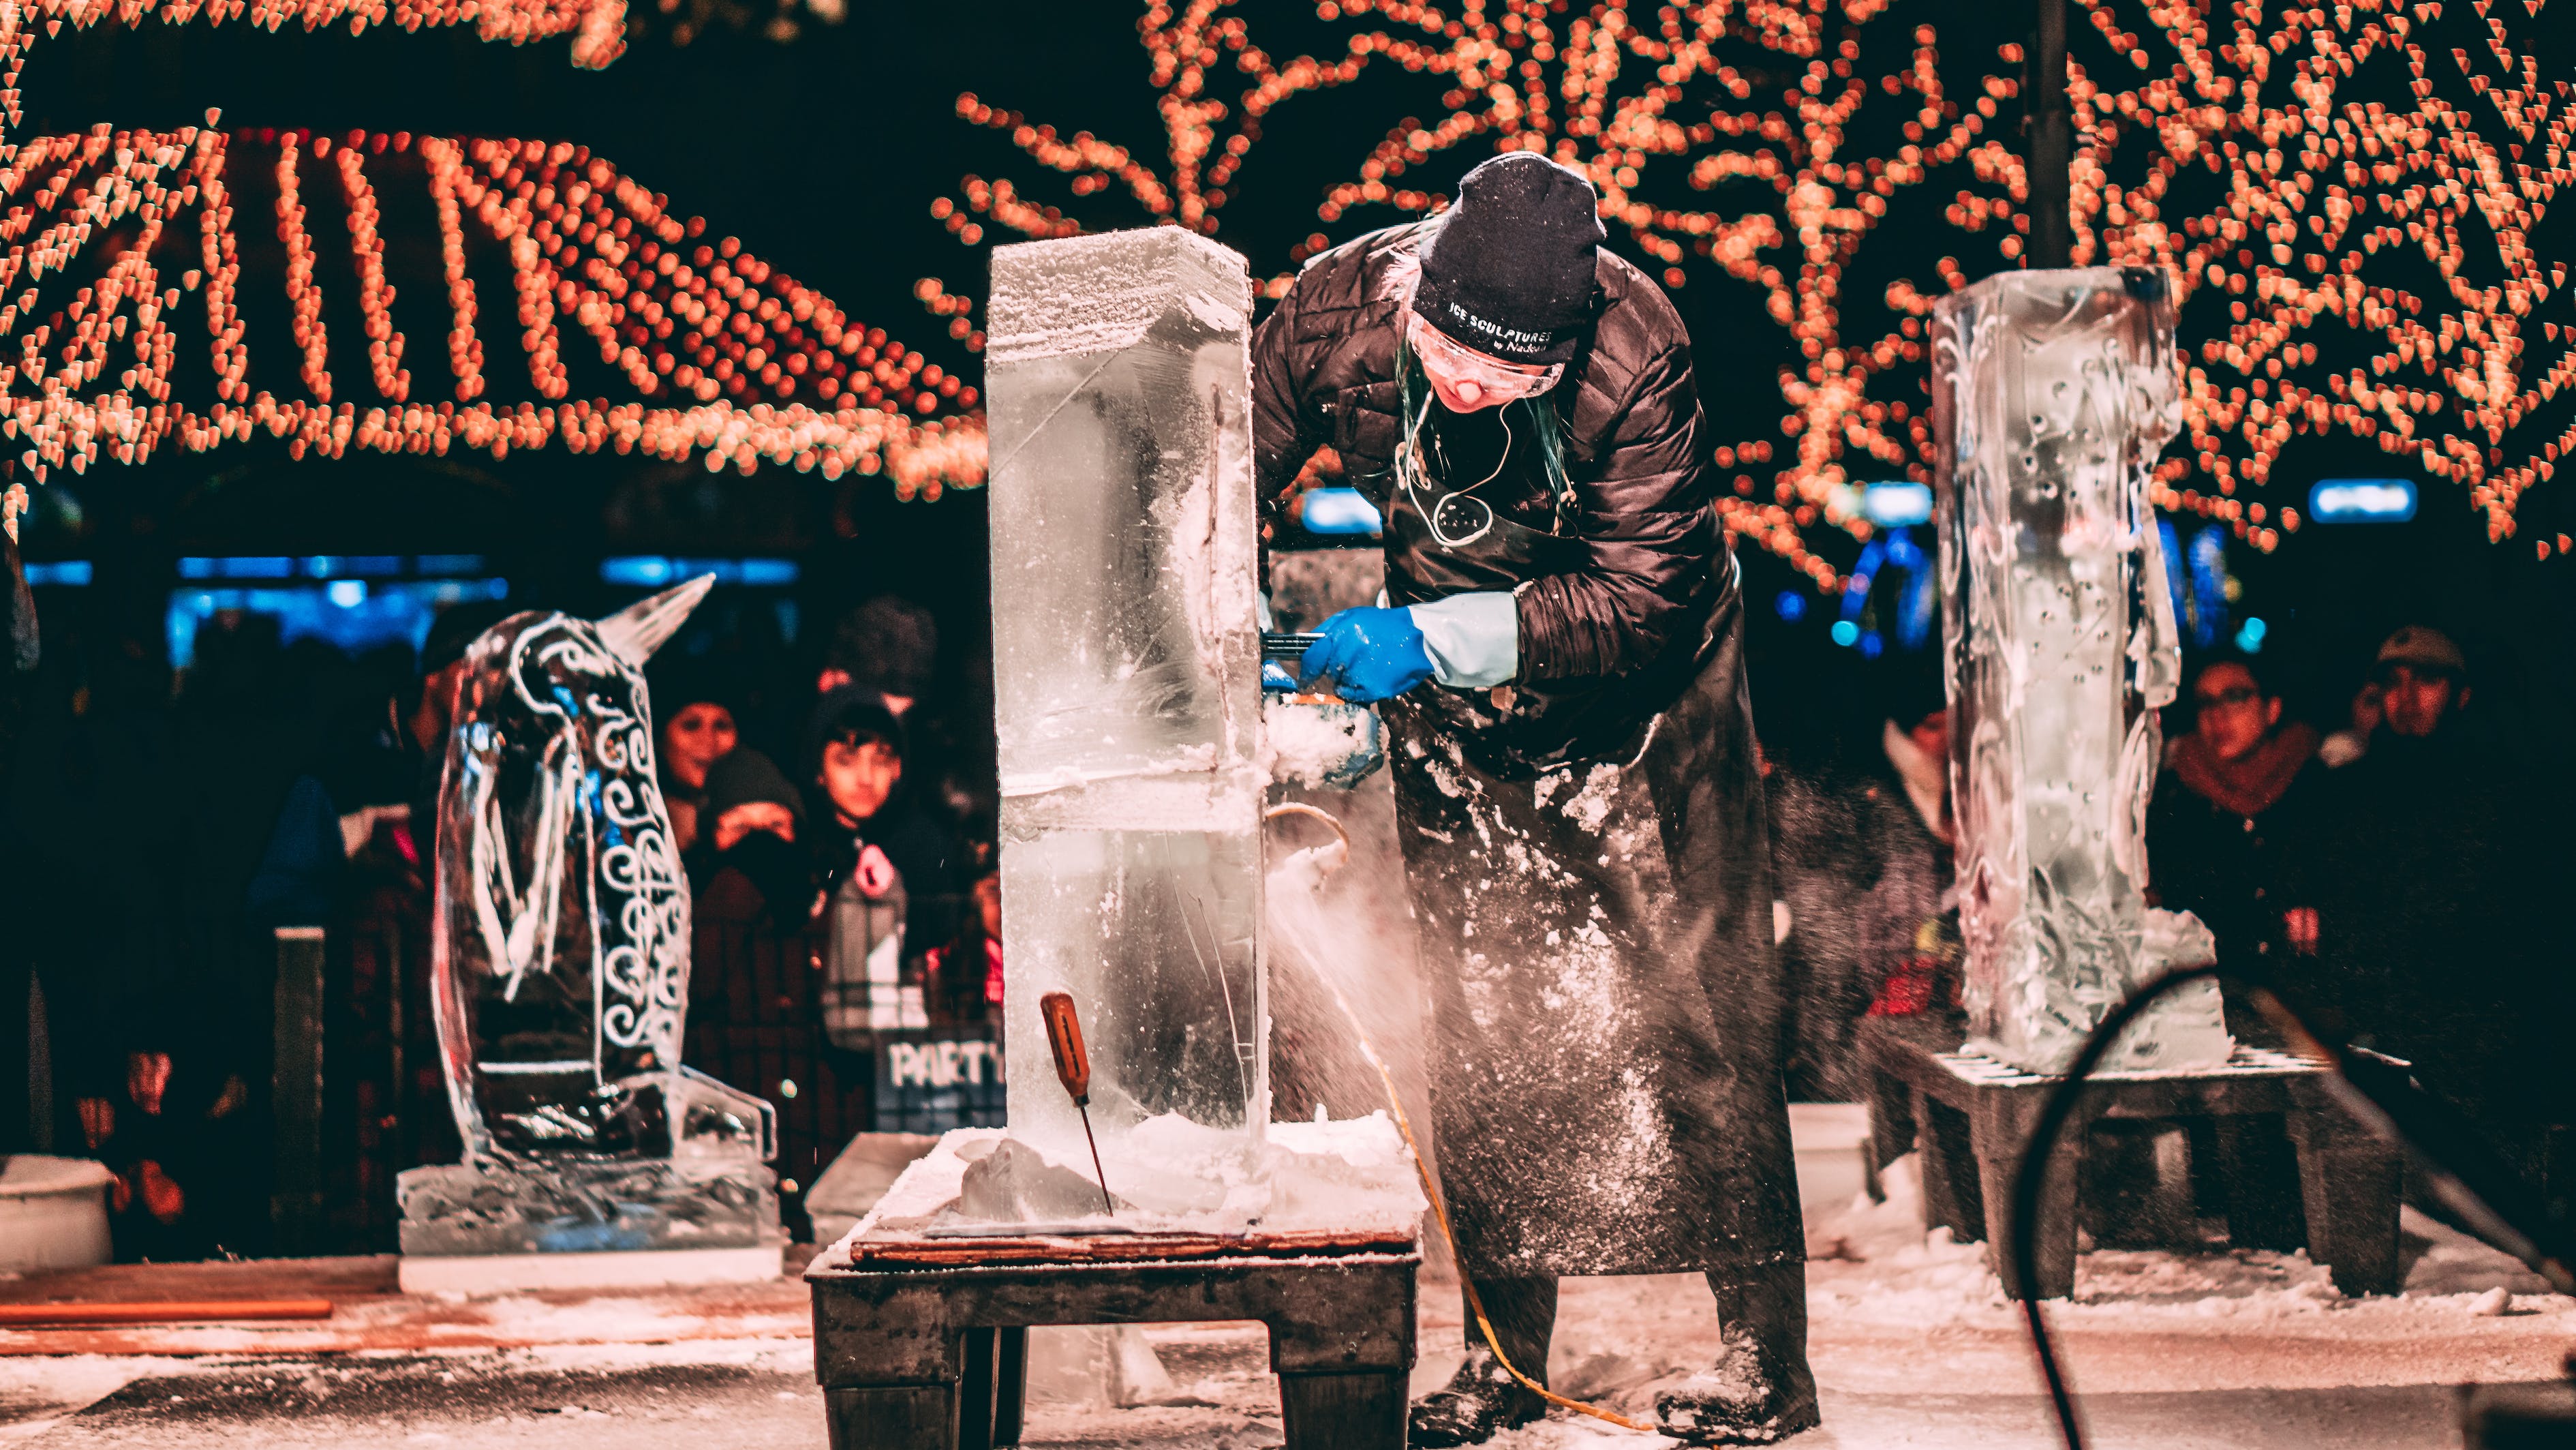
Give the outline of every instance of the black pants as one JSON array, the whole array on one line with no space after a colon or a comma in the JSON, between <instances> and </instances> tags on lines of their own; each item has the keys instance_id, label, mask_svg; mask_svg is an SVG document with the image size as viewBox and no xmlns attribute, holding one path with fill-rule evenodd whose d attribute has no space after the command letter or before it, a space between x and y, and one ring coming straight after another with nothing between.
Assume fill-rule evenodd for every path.
<instances>
[{"instance_id":1,"label":"black pants","mask_svg":"<svg viewBox=\"0 0 2576 1450\"><path fill-rule=\"evenodd\" d=\"M1807 1318L1803 1261L1792 1260L1763 1268L1707 1274L1724 1334L1746 1334L1766 1370L1782 1377L1780 1387L1785 1394L1813 1396L1814 1387L1806 1356ZM1559 1281L1552 1277L1476 1280L1474 1287L1500 1344L1513 1365L1538 1383L1547 1384L1547 1360L1559 1298ZM1471 1349L1485 1347L1472 1300L1466 1306L1465 1340Z\"/></svg>"}]
</instances>

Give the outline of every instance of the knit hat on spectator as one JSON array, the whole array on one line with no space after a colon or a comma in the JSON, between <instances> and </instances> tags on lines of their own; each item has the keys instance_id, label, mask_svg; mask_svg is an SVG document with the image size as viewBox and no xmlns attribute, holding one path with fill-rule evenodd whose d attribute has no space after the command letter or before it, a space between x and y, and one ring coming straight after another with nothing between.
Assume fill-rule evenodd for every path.
<instances>
[{"instance_id":1,"label":"knit hat on spectator","mask_svg":"<svg viewBox=\"0 0 2576 1450\"><path fill-rule=\"evenodd\" d=\"M917 700L927 694L936 663L938 639L935 617L924 606L889 594L867 599L840 619L826 651L825 666L846 675L850 683L882 694Z\"/></svg>"},{"instance_id":2,"label":"knit hat on spectator","mask_svg":"<svg viewBox=\"0 0 2576 1450\"><path fill-rule=\"evenodd\" d=\"M804 815L803 795L769 757L758 750L743 748L728 753L709 768L706 779L707 800L702 812L703 820L715 821L737 806L761 802L780 804L788 808L801 822Z\"/></svg>"},{"instance_id":3,"label":"knit hat on spectator","mask_svg":"<svg viewBox=\"0 0 2576 1450\"><path fill-rule=\"evenodd\" d=\"M2466 660L2455 642L2439 631L2421 625L2409 625L2399 629L2385 640L2376 654L2376 663L2381 666L2403 664L2419 670L2444 672L2456 677L2466 677Z\"/></svg>"},{"instance_id":4,"label":"knit hat on spectator","mask_svg":"<svg viewBox=\"0 0 2576 1450\"><path fill-rule=\"evenodd\" d=\"M1597 214L1598 196L1584 176L1533 153L1515 152L1488 159L1465 175L1455 203L1424 235L1418 249L1421 273L1412 309L1446 336L1472 349L1515 364L1551 364L1570 360L1592 319L1599 244L1607 238Z\"/></svg>"},{"instance_id":5,"label":"knit hat on spectator","mask_svg":"<svg viewBox=\"0 0 2576 1450\"><path fill-rule=\"evenodd\" d=\"M837 687L822 697L809 721L805 744L808 773L819 771L825 744L860 737L876 737L892 747L899 756L907 753L907 735L898 717L889 708L881 691L856 684Z\"/></svg>"}]
</instances>

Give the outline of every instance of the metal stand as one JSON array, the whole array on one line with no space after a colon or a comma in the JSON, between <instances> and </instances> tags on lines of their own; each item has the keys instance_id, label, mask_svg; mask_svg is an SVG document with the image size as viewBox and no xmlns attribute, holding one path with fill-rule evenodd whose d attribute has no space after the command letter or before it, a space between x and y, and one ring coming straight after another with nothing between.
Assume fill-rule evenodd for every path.
<instances>
[{"instance_id":1,"label":"metal stand","mask_svg":"<svg viewBox=\"0 0 2576 1450\"><path fill-rule=\"evenodd\" d=\"M2087 1128L2099 1118L2155 1120L2206 1117L2216 1120L2222 1144L2236 1142L2250 1119L2278 1118L2296 1150L2295 1203L2267 1202L2258 1173L2230 1171L2229 1228L2241 1247L2301 1242L2347 1295L2394 1293L2401 1287L2398 1232L2401 1175L2398 1149L2346 1115L2329 1093L2329 1068L2284 1053L2241 1047L2227 1066L2200 1073L2104 1074L2091 1079L2048 1167L2037 1228L2038 1282L2020 1285L2006 1256L1992 1253L2008 1297L2067 1298L2075 1283L2077 1183ZM1881 1164L1914 1145L1920 1149L1924 1224L1996 1246L2008 1240L2012 1178L2046 1095L2059 1081L1963 1049L1956 1032L1916 1018L1877 1018L1864 1023L1860 1039L1877 1078L1871 1106L1872 1136ZM2286 1221L2291 1213L2304 1222L2293 1239Z\"/></svg>"},{"instance_id":2,"label":"metal stand","mask_svg":"<svg viewBox=\"0 0 2576 1450\"><path fill-rule=\"evenodd\" d=\"M1408 1372L1414 1362L1417 1252L1323 1256L1235 1257L1119 1262L1015 1262L967 1266L812 1267L807 1273L814 1305L816 1375L824 1389L831 1450L983 1450L1020 1443L1027 1330L1030 1326L1255 1320L1268 1325L1288 1450L1400 1450L1405 1441Z\"/></svg>"}]
</instances>

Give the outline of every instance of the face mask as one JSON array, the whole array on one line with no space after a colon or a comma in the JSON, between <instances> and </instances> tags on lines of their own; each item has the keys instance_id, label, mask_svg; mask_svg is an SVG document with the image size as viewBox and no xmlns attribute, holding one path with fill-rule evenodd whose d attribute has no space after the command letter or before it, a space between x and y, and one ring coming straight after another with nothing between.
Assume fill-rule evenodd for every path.
<instances>
[{"instance_id":1,"label":"face mask","mask_svg":"<svg viewBox=\"0 0 2576 1450\"><path fill-rule=\"evenodd\" d=\"M1454 392L1471 382L1480 393L1479 403L1501 404L1542 394L1552 388L1563 376L1564 364L1554 364L1541 368L1505 362L1459 344L1423 320L1418 313L1408 313L1408 342L1426 372L1436 383Z\"/></svg>"}]
</instances>

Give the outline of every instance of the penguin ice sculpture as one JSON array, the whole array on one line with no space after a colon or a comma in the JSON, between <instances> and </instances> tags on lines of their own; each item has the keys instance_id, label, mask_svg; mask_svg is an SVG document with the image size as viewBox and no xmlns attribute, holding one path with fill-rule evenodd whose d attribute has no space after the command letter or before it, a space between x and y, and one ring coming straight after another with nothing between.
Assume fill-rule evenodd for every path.
<instances>
[{"instance_id":1,"label":"penguin ice sculpture","mask_svg":"<svg viewBox=\"0 0 2576 1450\"><path fill-rule=\"evenodd\" d=\"M511 616L476 639L466 652L439 796L430 984L441 1062L467 1161L400 1175L406 1285L413 1281L415 1257L753 1246L777 1238L771 1106L680 1064L691 943L689 897L655 770L653 725L642 666L705 596L713 580L703 576L595 622L537 610Z\"/></svg>"}]
</instances>

